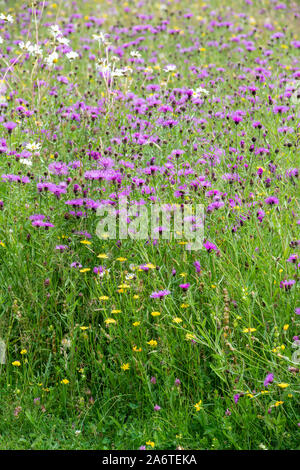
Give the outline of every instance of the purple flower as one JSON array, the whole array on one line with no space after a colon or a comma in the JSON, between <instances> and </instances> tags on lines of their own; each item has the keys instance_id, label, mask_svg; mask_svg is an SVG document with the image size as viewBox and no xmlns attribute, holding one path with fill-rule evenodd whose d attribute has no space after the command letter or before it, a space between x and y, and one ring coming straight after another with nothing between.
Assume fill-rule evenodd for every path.
<instances>
[{"instance_id":1,"label":"purple flower","mask_svg":"<svg viewBox=\"0 0 300 470\"><path fill-rule=\"evenodd\" d=\"M162 291L157 291L153 292L150 296L150 298L155 298L153 299L157 298L161 299L161 298L170 294L171 292L168 290L160 290Z\"/></svg>"},{"instance_id":2,"label":"purple flower","mask_svg":"<svg viewBox=\"0 0 300 470\"><path fill-rule=\"evenodd\" d=\"M231 411L227 408L225 412L226 417L227 416L230 416L231 415Z\"/></svg>"},{"instance_id":3,"label":"purple flower","mask_svg":"<svg viewBox=\"0 0 300 470\"><path fill-rule=\"evenodd\" d=\"M180 379L176 378L174 384L176 384L174 385L178 387L178 385L179 387L181 383Z\"/></svg>"},{"instance_id":4,"label":"purple flower","mask_svg":"<svg viewBox=\"0 0 300 470\"><path fill-rule=\"evenodd\" d=\"M274 378L274 374L272 373L268 373L264 381L264 386L267 387L268 385L269 384L273 382Z\"/></svg>"},{"instance_id":5,"label":"purple flower","mask_svg":"<svg viewBox=\"0 0 300 470\"><path fill-rule=\"evenodd\" d=\"M284 288L286 291L290 290L293 285L294 285L296 281L294 280L284 280L280 282L280 288Z\"/></svg>"},{"instance_id":6,"label":"purple flower","mask_svg":"<svg viewBox=\"0 0 300 470\"><path fill-rule=\"evenodd\" d=\"M66 175L69 173L68 168L68 167L65 163L61 162L53 162L55 163L51 163L48 167L49 172L56 175Z\"/></svg>"},{"instance_id":7,"label":"purple flower","mask_svg":"<svg viewBox=\"0 0 300 470\"><path fill-rule=\"evenodd\" d=\"M210 253L214 251L217 253L219 253L219 251L217 247L211 242L207 242L202 246L204 246L208 253Z\"/></svg>"},{"instance_id":8,"label":"purple flower","mask_svg":"<svg viewBox=\"0 0 300 470\"><path fill-rule=\"evenodd\" d=\"M278 198L274 197L275 196L271 196L265 199L265 203L269 205L278 205L279 203L279 202Z\"/></svg>"},{"instance_id":9,"label":"purple flower","mask_svg":"<svg viewBox=\"0 0 300 470\"><path fill-rule=\"evenodd\" d=\"M156 404L154 407L155 412L156 411L158 411L162 408L160 406Z\"/></svg>"},{"instance_id":10,"label":"purple flower","mask_svg":"<svg viewBox=\"0 0 300 470\"><path fill-rule=\"evenodd\" d=\"M57 250L62 252L69 248L67 245L58 245L54 248Z\"/></svg>"},{"instance_id":11,"label":"purple flower","mask_svg":"<svg viewBox=\"0 0 300 470\"><path fill-rule=\"evenodd\" d=\"M235 394L234 396L234 400L235 404L237 404L241 395L239 394Z\"/></svg>"},{"instance_id":12,"label":"purple flower","mask_svg":"<svg viewBox=\"0 0 300 470\"><path fill-rule=\"evenodd\" d=\"M201 271L201 266L199 261L195 261L194 264L195 268L197 273L200 273Z\"/></svg>"},{"instance_id":13,"label":"purple flower","mask_svg":"<svg viewBox=\"0 0 300 470\"><path fill-rule=\"evenodd\" d=\"M180 284L179 287L185 291L188 290L189 286L190 288L190 283L183 283L185 284Z\"/></svg>"},{"instance_id":14,"label":"purple flower","mask_svg":"<svg viewBox=\"0 0 300 470\"><path fill-rule=\"evenodd\" d=\"M16 123L12 122L6 122L8 123L4 123L3 125L7 130L9 134L11 134L13 130L17 125Z\"/></svg>"}]
</instances>

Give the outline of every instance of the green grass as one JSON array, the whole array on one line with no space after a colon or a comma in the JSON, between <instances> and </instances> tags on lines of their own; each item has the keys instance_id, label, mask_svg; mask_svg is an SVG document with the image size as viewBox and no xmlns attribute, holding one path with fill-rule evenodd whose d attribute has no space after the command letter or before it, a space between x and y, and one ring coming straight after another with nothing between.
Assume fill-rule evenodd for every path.
<instances>
[{"instance_id":1,"label":"green grass","mask_svg":"<svg viewBox=\"0 0 300 470\"><path fill-rule=\"evenodd\" d=\"M12 66L5 79L7 107L1 112L5 120L18 123L10 136L1 125L2 136L11 150L20 153L28 142L40 142L41 148L28 168L7 152L0 155L1 174L29 175L28 184L0 182L0 242L0 336L6 344L6 363L0 366L0 449L137 449L141 446L158 449L299 449L299 368L292 358L299 326L297 286L286 291L279 286L284 279L297 279L295 265L286 261L296 251L298 196L297 180L286 177L286 171L299 164L299 106L277 115L267 103L270 95L275 105L290 105L279 80L292 81L300 59L298 50L289 45L295 35L297 19L282 10L274 10L266 0L246 7L241 1L230 1L233 12L224 8L219 0L212 0L207 11L203 2L170 2L166 13L152 3L155 25L163 18L171 18L166 29L179 28L184 34L171 35L162 30L154 41L150 32L140 30L143 64L130 63L130 52L140 46L130 46L116 67L132 66L131 76L116 78L111 89L145 98L154 93L145 89L148 84L160 84L162 90L180 88L196 89L200 84L209 90L208 98L198 107L187 101L184 111L166 114L180 123L169 130L156 123L161 114L156 107L138 117L151 125L140 132L157 136L160 140L153 145L110 141L139 131L130 127L131 118L137 120L137 110L127 101L109 95L107 85L97 74L90 53L100 58L106 56L103 45L98 49L97 41L87 42L91 49L83 49L84 40L101 31L121 36L110 40L115 47L137 38L109 28L119 23L124 28L140 24L138 2L128 2L131 12L120 2L113 2L115 15L107 2L78 2L77 30L68 35L72 49L83 55L71 63L62 54L52 70L45 69L32 57ZM82 191L74 195L73 185L78 184L91 200L114 198L125 187L132 188L131 201L149 200L154 193L165 203L190 202L206 206L213 201L204 194L213 188L225 194L223 207L206 215L205 237L217 245L220 254L188 250L176 240L160 240L155 246L144 241L99 239L95 234L99 218L91 209L67 207L66 200L84 197ZM2 44L2 77L9 61L21 53L13 41L24 39L24 29L30 29L32 43L37 32L39 41L46 40L51 51L49 29L45 23L68 25L75 10L69 1L46 6L39 24L18 1L9 3L15 22L2 27L12 35L4 43L13 47L8 53ZM124 159L135 166L124 170L122 184L84 179L84 173L95 168L90 150L114 159L118 169ZM249 38L255 42L256 50L239 52L231 38L234 33L226 27L208 31L209 12L214 10L243 27L242 35L256 26L257 32ZM38 192L36 184L44 177L58 185L68 177L50 174L48 166L55 161L70 162L80 160L82 167L69 170L73 179L59 199L50 192ZM163 166L174 148L185 150L175 163L175 181L160 172L148 175L140 172L154 156L156 165ZM80 102L95 108L95 118L89 108L77 122L61 115L60 106L70 107ZM212 186L188 192L179 200L173 192L202 174ZM215 167L197 163L213 146L225 151ZM267 61L265 68L272 74L262 82L245 69L258 67L257 58ZM216 112L243 110L246 116L237 127L231 119L215 117ZM45 214L54 226L48 230L32 226L30 215ZM18 98L25 100L27 109L36 111L31 117L22 118L17 114ZM150 194L131 184L134 177L144 179ZM258 11L265 6L275 31L263 27L266 17ZM172 293L160 300L150 298L151 292L166 289ZM102 27L85 25L92 16L105 19ZM175 63L180 75L163 73L164 66ZM189 164L198 174L181 176L177 172ZM92 272L99 264L110 270L101 278ZM195 50L181 54L178 47L190 48L196 37L200 43ZM248 149L255 142L255 147L269 148L269 153L256 154ZM230 44L224 51L209 45L211 40ZM237 172L241 181L228 182L222 175ZM280 204L270 207L264 202L268 196L277 196ZM256 85L257 105L253 106L253 94L242 86ZM72 217L67 211L87 210L88 217ZM287 36L270 42L270 34L283 30ZM272 371L275 380L267 388L263 385L266 375ZM190 70L192 64L208 74L200 78ZM262 224L256 218L260 203L266 214ZM285 125L295 128L289 135L277 130ZM170 104L166 94L158 92L163 104ZM199 123L185 120L186 115L206 121ZM261 121L265 129L253 128L252 121ZM195 271L194 261L201 261L201 274ZM263 52L270 47L274 53L268 60ZM93 238L86 239L75 232L89 232ZM178 285L187 282L191 285L185 293ZM60 252L54 247L67 244L70 249ZM179 11L195 13L189 21ZM236 158L232 148L238 148L243 162ZM56 80L60 75L68 78L68 85ZM69 267L74 261L82 265L81 270ZM265 168L262 179L256 175L259 167ZM150 61L154 50L158 56L157 64ZM275 175L270 171L272 162L277 165ZM24 12L23 25L15 21ZM138 68L152 66L151 73ZM231 231L232 225L239 226L236 234ZM33 86L39 80L44 80L45 85ZM149 263L148 271L138 268ZM237 404L234 399L235 394L241 395ZM244 11L245 19L235 15ZM55 87L56 95L48 94Z\"/></svg>"}]
</instances>

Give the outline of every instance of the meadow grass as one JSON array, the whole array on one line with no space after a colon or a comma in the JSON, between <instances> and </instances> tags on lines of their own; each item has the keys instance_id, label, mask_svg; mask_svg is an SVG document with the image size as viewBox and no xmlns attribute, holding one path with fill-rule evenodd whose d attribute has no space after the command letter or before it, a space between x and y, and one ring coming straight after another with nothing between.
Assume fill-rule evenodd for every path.
<instances>
[{"instance_id":1,"label":"meadow grass","mask_svg":"<svg viewBox=\"0 0 300 470\"><path fill-rule=\"evenodd\" d=\"M298 230L299 97L299 2L262 0L198 1L68 1L2 2L0 21L1 82L0 87L0 167L0 359L0 449L299 449L299 369L300 355L298 278ZM102 201L115 209L125 194L131 204L203 204L205 213L204 248L188 251L186 242L172 237L168 240L105 239L97 236L97 208Z\"/></svg>"}]
</instances>

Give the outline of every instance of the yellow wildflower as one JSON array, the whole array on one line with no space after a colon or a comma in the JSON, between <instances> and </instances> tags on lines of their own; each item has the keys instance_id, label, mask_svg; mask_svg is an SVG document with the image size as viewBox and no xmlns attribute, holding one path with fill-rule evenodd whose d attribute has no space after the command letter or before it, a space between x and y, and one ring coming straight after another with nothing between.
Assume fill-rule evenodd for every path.
<instances>
[{"instance_id":1,"label":"yellow wildflower","mask_svg":"<svg viewBox=\"0 0 300 470\"><path fill-rule=\"evenodd\" d=\"M16 361L12 362L13 367L14 366L18 366L17 367L21 366L21 365L20 361Z\"/></svg>"},{"instance_id":2,"label":"yellow wildflower","mask_svg":"<svg viewBox=\"0 0 300 470\"><path fill-rule=\"evenodd\" d=\"M202 400L201 400L193 406L195 407L195 408L197 412L200 411L202 403Z\"/></svg>"},{"instance_id":3,"label":"yellow wildflower","mask_svg":"<svg viewBox=\"0 0 300 470\"><path fill-rule=\"evenodd\" d=\"M280 383L278 384L277 385L277 386L283 389L287 388L289 385L288 383Z\"/></svg>"},{"instance_id":4,"label":"yellow wildflower","mask_svg":"<svg viewBox=\"0 0 300 470\"><path fill-rule=\"evenodd\" d=\"M153 449L155 445L155 443L154 442L149 440L149 441L146 442L146 445L151 446Z\"/></svg>"}]
</instances>

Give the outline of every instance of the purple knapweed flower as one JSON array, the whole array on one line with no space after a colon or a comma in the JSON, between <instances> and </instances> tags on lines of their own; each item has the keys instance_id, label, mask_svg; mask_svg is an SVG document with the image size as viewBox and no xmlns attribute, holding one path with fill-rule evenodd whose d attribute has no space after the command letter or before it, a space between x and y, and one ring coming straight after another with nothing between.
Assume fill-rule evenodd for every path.
<instances>
[{"instance_id":1,"label":"purple knapweed flower","mask_svg":"<svg viewBox=\"0 0 300 470\"><path fill-rule=\"evenodd\" d=\"M274 378L274 374L272 373L268 373L264 381L264 386L266 387L271 383L273 382Z\"/></svg>"}]
</instances>

